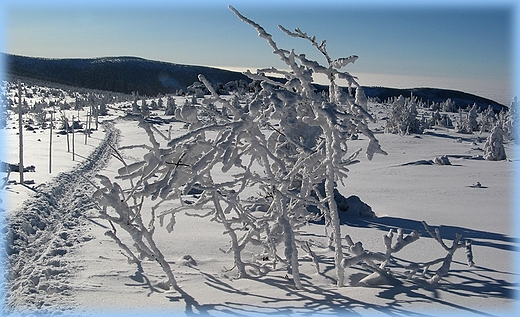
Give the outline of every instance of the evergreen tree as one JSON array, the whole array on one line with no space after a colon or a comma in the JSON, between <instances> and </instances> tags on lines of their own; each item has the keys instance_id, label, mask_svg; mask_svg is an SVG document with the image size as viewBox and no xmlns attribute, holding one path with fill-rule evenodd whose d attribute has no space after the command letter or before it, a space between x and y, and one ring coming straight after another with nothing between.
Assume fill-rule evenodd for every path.
<instances>
[{"instance_id":1,"label":"evergreen tree","mask_svg":"<svg viewBox=\"0 0 520 317\"><path fill-rule=\"evenodd\" d=\"M504 141L504 137L502 128L498 125L492 128L491 134L487 138L484 147L484 159L493 161L506 160L506 155L503 143Z\"/></svg>"}]
</instances>

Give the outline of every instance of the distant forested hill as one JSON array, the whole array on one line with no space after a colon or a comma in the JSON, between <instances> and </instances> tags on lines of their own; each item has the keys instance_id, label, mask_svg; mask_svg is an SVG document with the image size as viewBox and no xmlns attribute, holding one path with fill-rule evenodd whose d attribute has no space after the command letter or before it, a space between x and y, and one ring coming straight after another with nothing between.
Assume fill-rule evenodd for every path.
<instances>
[{"instance_id":1,"label":"distant forested hill","mask_svg":"<svg viewBox=\"0 0 520 317\"><path fill-rule=\"evenodd\" d=\"M209 67L184 65L155 61L134 57L113 57L86 59L52 59L28 57L5 54L5 59L7 72L12 75L33 78L68 85L93 89L126 93L138 91L140 95L155 96L160 93L164 94L174 93L182 88L185 92L187 87L198 80L197 75L202 74L212 83L223 83L241 79L250 81L246 76L240 73Z\"/></svg>"},{"instance_id":2,"label":"distant forested hill","mask_svg":"<svg viewBox=\"0 0 520 317\"><path fill-rule=\"evenodd\" d=\"M84 59L53 59L29 57L8 54L4 54L8 75L33 78L50 82L92 89L125 93L136 91L141 95L154 96L160 93L164 94L175 93L180 90L186 91L188 87L198 80L197 76L202 73L208 80L214 84L220 83L224 84L231 81L244 80L250 84L250 79L241 73L215 68L201 66L185 65L149 60L135 57L111 57ZM408 97L412 94L426 103L443 102L449 98L454 102L456 107L466 107L475 103L482 109L492 106L495 111L499 111L505 107L494 101L468 93L452 90L433 88L418 88L402 89L382 87L363 87L367 97L376 98L382 102L394 97L401 95ZM327 86L316 85L318 90L326 90Z\"/></svg>"},{"instance_id":3,"label":"distant forested hill","mask_svg":"<svg viewBox=\"0 0 520 317\"><path fill-rule=\"evenodd\" d=\"M450 98L455 103L455 107L459 108L460 107L465 108L474 104L475 104L482 109L486 109L490 106L497 112L503 109L505 106L489 99L460 91L436 88L412 88L402 89L382 87L363 87L366 95L372 97L377 98L381 101L388 100L389 98L401 96L408 97L412 95L425 102L430 103L434 102L441 103Z\"/></svg>"}]
</instances>

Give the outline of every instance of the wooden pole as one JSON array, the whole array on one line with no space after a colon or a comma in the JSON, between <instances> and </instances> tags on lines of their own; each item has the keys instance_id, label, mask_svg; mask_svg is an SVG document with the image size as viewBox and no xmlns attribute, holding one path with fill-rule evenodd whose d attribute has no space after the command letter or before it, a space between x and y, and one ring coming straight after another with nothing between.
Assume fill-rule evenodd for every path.
<instances>
[{"instance_id":1,"label":"wooden pole","mask_svg":"<svg viewBox=\"0 0 520 317\"><path fill-rule=\"evenodd\" d=\"M89 110L87 110L86 115L85 125L84 129L85 139L84 143L86 146L87 142L87 138L89 135Z\"/></svg>"},{"instance_id":2,"label":"wooden pole","mask_svg":"<svg viewBox=\"0 0 520 317\"><path fill-rule=\"evenodd\" d=\"M95 114L95 130L98 131L99 118L100 106L101 105L96 104L95 109L96 109Z\"/></svg>"},{"instance_id":3,"label":"wooden pole","mask_svg":"<svg viewBox=\"0 0 520 317\"><path fill-rule=\"evenodd\" d=\"M75 160L75 137L74 122L74 114L72 117L72 158L74 162Z\"/></svg>"},{"instance_id":4,"label":"wooden pole","mask_svg":"<svg viewBox=\"0 0 520 317\"><path fill-rule=\"evenodd\" d=\"M54 111L52 110L51 109L50 116L50 127L49 146L49 173L52 173L52 142L53 124L53 115Z\"/></svg>"},{"instance_id":5,"label":"wooden pole","mask_svg":"<svg viewBox=\"0 0 520 317\"><path fill-rule=\"evenodd\" d=\"M67 137L67 152L70 153L70 146L69 135L68 126L69 128L68 122L68 118L65 117L64 119L66 135Z\"/></svg>"},{"instance_id":6,"label":"wooden pole","mask_svg":"<svg viewBox=\"0 0 520 317\"><path fill-rule=\"evenodd\" d=\"M90 108L88 118L88 136L90 139L91 135L92 120L93 110L93 105L91 105Z\"/></svg>"},{"instance_id":7,"label":"wooden pole","mask_svg":"<svg viewBox=\"0 0 520 317\"><path fill-rule=\"evenodd\" d=\"M19 104L18 108L19 132L19 168L20 184L24 185L24 176L23 171L24 167L23 158L23 132L22 111L22 107L21 88L21 84L19 80L18 82L18 86Z\"/></svg>"}]
</instances>

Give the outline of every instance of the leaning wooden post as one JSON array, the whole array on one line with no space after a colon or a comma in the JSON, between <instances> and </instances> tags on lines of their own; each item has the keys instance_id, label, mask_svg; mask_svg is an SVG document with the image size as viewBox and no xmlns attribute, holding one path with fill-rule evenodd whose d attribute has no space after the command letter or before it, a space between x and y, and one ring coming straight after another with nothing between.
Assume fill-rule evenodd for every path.
<instances>
[{"instance_id":1,"label":"leaning wooden post","mask_svg":"<svg viewBox=\"0 0 520 317\"><path fill-rule=\"evenodd\" d=\"M18 109L19 131L19 166L20 184L24 185L24 178L23 171L24 167L23 158L23 133L22 112L22 107L21 88L21 84L19 80L18 82L18 88L19 102Z\"/></svg>"}]
</instances>

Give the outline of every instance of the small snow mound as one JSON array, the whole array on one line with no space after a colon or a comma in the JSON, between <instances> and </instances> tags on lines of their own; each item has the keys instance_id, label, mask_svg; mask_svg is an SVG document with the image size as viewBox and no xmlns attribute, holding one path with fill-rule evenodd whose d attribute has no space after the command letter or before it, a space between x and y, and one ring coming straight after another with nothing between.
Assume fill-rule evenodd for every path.
<instances>
[{"instance_id":1,"label":"small snow mound","mask_svg":"<svg viewBox=\"0 0 520 317\"><path fill-rule=\"evenodd\" d=\"M167 291L171 288L169 283L165 281L161 281L154 284L155 287L160 290Z\"/></svg>"},{"instance_id":2,"label":"small snow mound","mask_svg":"<svg viewBox=\"0 0 520 317\"><path fill-rule=\"evenodd\" d=\"M191 266L196 266L197 264L197 263L193 258L191 255L187 254L184 255L180 257L182 258L179 258L176 263L180 265Z\"/></svg>"},{"instance_id":3,"label":"small snow mound","mask_svg":"<svg viewBox=\"0 0 520 317\"><path fill-rule=\"evenodd\" d=\"M371 207L367 204L362 201L358 196L354 195L350 196L346 199L344 196L338 197L338 194L336 200L340 212L353 217L365 217L372 218L376 217L376 216Z\"/></svg>"}]
</instances>

